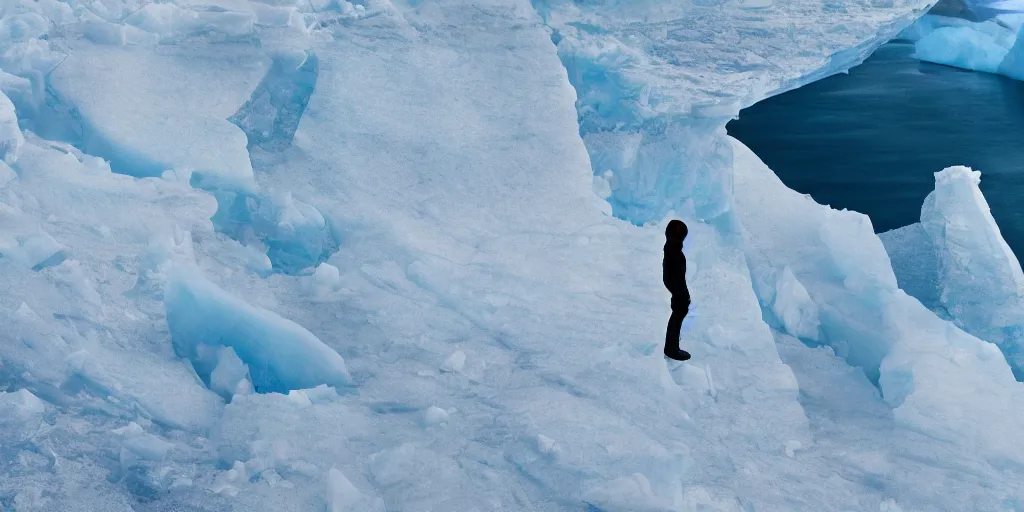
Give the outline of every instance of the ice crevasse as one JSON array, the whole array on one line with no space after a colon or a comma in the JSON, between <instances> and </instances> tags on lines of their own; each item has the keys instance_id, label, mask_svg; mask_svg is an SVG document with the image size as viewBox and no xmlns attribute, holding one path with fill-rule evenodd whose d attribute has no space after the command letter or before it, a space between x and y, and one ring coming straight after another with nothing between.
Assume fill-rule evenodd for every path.
<instances>
[{"instance_id":1,"label":"ice crevasse","mask_svg":"<svg viewBox=\"0 0 1024 512\"><path fill-rule=\"evenodd\" d=\"M10 510L543 510L662 511L1019 509L1024 495L1017 473L1024 456L1011 440L1024 424L1024 398L1000 347L969 325L944 319L901 290L887 252L864 215L830 210L786 189L754 155L724 134L724 124L744 106L855 65L931 7L928 1L651 2L470 1L11 0L0 5L0 237L0 503ZM695 305L682 336L695 361L671 366L659 355L668 299L657 276L664 222L670 214L689 222L688 278Z\"/></svg>"}]
</instances>

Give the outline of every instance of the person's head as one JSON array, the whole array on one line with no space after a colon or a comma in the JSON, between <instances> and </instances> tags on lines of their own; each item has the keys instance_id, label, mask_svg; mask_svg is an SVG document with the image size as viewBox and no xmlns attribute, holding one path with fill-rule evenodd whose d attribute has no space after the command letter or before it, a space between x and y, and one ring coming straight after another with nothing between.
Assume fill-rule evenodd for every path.
<instances>
[{"instance_id":1,"label":"person's head","mask_svg":"<svg viewBox=\"0 0 1024 512\"><path fill-rule=\"evenodd\" d=\"M687 227L681 220L671 220L667 226L665 234L668 240L676 240L683 241L687 235L688 231Z\"/></svg>"}]
</instances>

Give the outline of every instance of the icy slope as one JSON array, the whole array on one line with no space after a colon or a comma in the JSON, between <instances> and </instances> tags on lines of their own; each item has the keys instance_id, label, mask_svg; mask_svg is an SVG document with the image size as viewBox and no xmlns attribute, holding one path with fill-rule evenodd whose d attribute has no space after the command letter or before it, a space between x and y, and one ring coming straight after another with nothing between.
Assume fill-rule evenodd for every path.
<instances>
[{"instance_id":1,"label":"icy slope","mask_svg":"<svg viewBox=\"0 0 1024 512\"><path fill-rule=\"evenodd\" d=\"M1023 460L1024 452L1001 441L1024 424L1024 393L995 346L973 337L940 319L899 288L881 240L873 233L868 217L855 212L833 210L785 187L779 179L745 147L734 141L736 159L735 194L737 214L748 244L752 276L767 319L781 330L815 345L828 345L851 365L861 368L870 380L876 383L891 407L894 420L909 429L986 452L989 459ZM957 209L955 199L946 211ZM987 428L978 429L978 421L983 421ZM968 275L961 268L955 275Z\"/></svg>"},{"instance_id":2,"label":"icy slope","mask_svg":"<svg viewBox=\"0 0 1024 512\"><path fill-rule=\"evenodd\" d=\"M732 150L723 124L741 105L853 64L913 18L928 1L873 8L869 2L728 3L704 6L588 4L584 23L568 18L573 6L520 2L256 2L220 0L153 3L114 0L63 3L44 0L5 3L0 20L0 85L15 107L21 132L7 122L6 166L0 165L0 283L0 380L5 442L0 450L0 504L12 510L779 510L993 509L1021 496L1012 449L991 455L1019 430L1017 386L997 351L899 298L880 306L861 287L838 298L865 301L886 315L918 314L918 324L890 319L884 345L866 336L848 340L876 353L885 397L856 401L883 417L852 434L818 428L829 410L805 408L818 374L798 373L782 362L752 279L751 223L740 219L773 207L732 197ZM617 219L656 220L675 207L692 226L686 249L695 308L683 334L696 362L668 367L659 352L668 301L657 276L662 237L657 224L643 229ZM811 260L775 281L788 297L773 306L791 333L813 333L817 288L800 271L815 272ZM589 67L572 65L593 48L618 48ZM880 284L895 282L887 262L870 260ZM862 440L914 438L914 448ZM737 162L750 172L771 173L748 157ZM930 380L929 363L947 374L942 387ZM846 381L867 387L864 369ZM921 341L939 330L937 348ZM615 165L606 179L601 158Z\"/></svg>"},{"instance_id":3,"label":"icy slope","mask_svg":"<svg viewBox=\"0 0 1024 512\"><path fill-rule=\"evenodd\" d=\"M953 322L970 333L999 346L1020 381L1024 368L1020 353L1024 307L1024 274L1018 261L1003 239L979 188L980 172L963 167L952 167L936 174L936 189L926 198L919 223L882 234L902 288L924 294L921 302L952 318Z\"/></svg>"}]
</instances>

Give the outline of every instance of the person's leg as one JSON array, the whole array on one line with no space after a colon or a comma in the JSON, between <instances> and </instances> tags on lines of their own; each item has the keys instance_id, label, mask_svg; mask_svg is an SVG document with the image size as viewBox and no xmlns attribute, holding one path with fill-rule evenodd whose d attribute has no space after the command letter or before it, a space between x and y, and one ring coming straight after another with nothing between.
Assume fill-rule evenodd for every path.
<instances>
[{"instance_id":1,"label":"person's leg","mask_svg":"<svg viewBox=\"0 0 1024 512\"><path fill-rule=\"evenodd\" d=\"M682 322L685 314L678 311L672 311L668 324L666 335L665 346L664 350L665 354L676 354L679 350L679 341Z\"/></svg>"},{"instance_id":2,"label":"person's leg","mask_svg":"<svg viewBox=\"0 0 1024 512\"><path fill-rule=\"evenodd\" d=\"M687 360L691 357L689 353L679 348L680 334L682 323L689 309L681 308L679 309L673 309L667 328L664 354L669 358L681 361Z\"/></svg>"}]
</instances>

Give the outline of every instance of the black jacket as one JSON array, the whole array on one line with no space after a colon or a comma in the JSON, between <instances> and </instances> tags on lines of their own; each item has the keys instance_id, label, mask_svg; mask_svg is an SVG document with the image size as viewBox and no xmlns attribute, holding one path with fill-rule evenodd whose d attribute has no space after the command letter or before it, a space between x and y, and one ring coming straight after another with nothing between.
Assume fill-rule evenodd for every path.
<instances>
[{"instance_id":1,"label":"black jacket","mask_svg":"<svg viewBox=\"0 0 1024 512\"><path fill-rule=\"evenodd\" d=\"M682 250L682 241L678 240L668 239L664 247L663 272L663 281L665 286L672 294L673 310L678 305L684 307L688 307L690 302L690 295L685 281L686 267L686 260Z\"/></svg>"}]
</instances>

